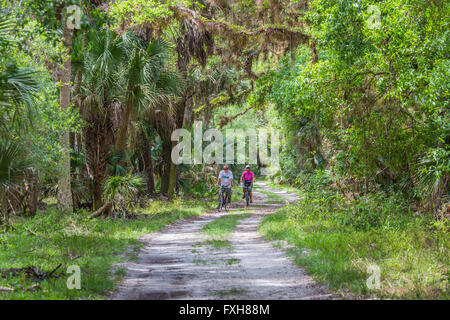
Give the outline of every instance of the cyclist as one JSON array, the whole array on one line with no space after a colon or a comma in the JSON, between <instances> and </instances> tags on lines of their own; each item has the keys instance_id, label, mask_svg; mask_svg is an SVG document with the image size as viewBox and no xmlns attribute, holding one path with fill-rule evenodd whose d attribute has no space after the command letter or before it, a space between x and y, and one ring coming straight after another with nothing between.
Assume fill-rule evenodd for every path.
<instances>
[{"instance_id":1,"label":"cyclist","mask_svg":"<svg viewBox=\"0 0 450 320\"><path fill-rule=\"evenodd\" d=\"M243 200L245 197L245 192L247 188L249 193L250 199L250 203L252 203L252 188L254 180L254 173L250 170L250 166L248 165L246 165L245 170L242 174L240 179L241 183L243 180Z\"/></svg>"},{"instance_id":2,"label":"cyclist","mask_svg":"<svg viewBox=\"0 0 450 320\"><path fill-rule=\"evenodd\" d=\"M221 191L222 189L228 193L226 195L228 199L231 199L231 192L233 179L233 175L231 171L226 164L225 166L224 164L223 170L220 171L216 185L216 188L220 182L221 187ZM219 202L222 195L222 192L219 192Z\"/></svg>"}]
</instances>

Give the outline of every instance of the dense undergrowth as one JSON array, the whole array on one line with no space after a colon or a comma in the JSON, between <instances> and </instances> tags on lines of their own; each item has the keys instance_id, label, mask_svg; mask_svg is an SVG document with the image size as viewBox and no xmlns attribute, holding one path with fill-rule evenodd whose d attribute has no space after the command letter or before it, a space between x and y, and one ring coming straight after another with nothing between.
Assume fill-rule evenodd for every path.
<instances>
[{"instance_id":1,"label":"dense undergrowth","mask_svg":"<svg viewBox=\"0 0 450 320\"><path fill-rule=\"evenodd\" d=\"M436 221L429 215L414 212L401 196L396 194L376 193L349 201L332 188L321 183L319 177L315 177L300 189L300 199L297 203L284 207L263 220L259 230L270 240L283 239L295 247L289 250L298 265L306 266L307 271L323 282L329 283L332 288L342 292L350 292L359 297L423 299L449 299L448 275L450 262L449 235L450 222L446 219ZM375 280L377 266L380 271L380 285L378 289ZM375 285L369 290L367 283Z\"/></svg>"}]
</instances>

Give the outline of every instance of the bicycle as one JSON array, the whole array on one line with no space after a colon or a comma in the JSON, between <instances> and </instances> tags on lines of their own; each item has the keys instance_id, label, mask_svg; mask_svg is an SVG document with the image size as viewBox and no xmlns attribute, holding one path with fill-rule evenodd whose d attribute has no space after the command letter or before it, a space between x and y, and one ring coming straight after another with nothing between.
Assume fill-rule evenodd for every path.
<instances>
[{"instance_id":1,"label":"bicycle","mask_svg":"<svg viewBox=\"0 0 450 320\"><path fill-rule=\"evenodd\" d=\"M249 191L249 189L251 185L251 183L244 182L243 181L242 186L245 190L245 197L246 203L246 207L248 207L250 202Z\"/></svg>"},{"instance_id":2,"label":"bicycle","mask_svg":"<svg viewBox=\"0 0 450 320\"><path fill-rule=\"evenodd\" d=\"M219 202L218 211L220 212L224 207L225 211L229 211L229 210L231 203L231 188L221 186L219 192Z\"/></svg>"}]
</instances>

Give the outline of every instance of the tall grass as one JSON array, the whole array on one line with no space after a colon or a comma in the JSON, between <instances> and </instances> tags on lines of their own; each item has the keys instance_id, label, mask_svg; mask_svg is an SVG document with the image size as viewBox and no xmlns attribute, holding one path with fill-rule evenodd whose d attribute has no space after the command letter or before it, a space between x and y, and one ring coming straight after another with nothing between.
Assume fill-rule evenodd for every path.
<instances>
[{"instance_id":1,"label":"tall grass","mask_svg":"<svg viewBox=\"0 0 450 320\"><path fill-rule=\"evenodd\" d=\"M334 289L352 293L358 296L367 297L417 299L450 299L448 281L450 260L449 249L450 240L449 233L450 224L448 220L436 221L431 217L412 212L400 196L394 194L388 195L379 193L348 202L331 189L322 188L303 188L299 202L278 210L275 214L265 217L259 229L270 240L281 239L295 246L290 251L299 265L303 266L320 281L329 283ZM374 264L380 268L380 288L369 289L366 283L367 279L374 274L371 268Z\"/></svg>"},{"instance_id":2,"label":"tall grass","mask_svg":"<svg viewBox=\"0 0 450 320\"><path fill-rule=\"evenodd\" d=\"M39 213L32 219L18 219L13 225L13 229L6 232L0 232L0 271L9 268L20 268L32 266L46 272L51 271L60 264L63 264L55 273L56 277L52 277L42 281L37 281L20 274L12 276L6 275L0 276L0 287L14 288L15 292L0 292L0 299L101 299L109 291L113 289L116 282L123 274L123 270L119 270L114 274L110 274L112 265L127 259L135 259L142 244L138 240L142 235L159 230L165 226L180 219L195 215L200 215L216 203L200 201L178 201L162 203L155 201L148 204L134 220L97 218L90 220L88 212L81 212L71 215L63 215L54 209ZM65 284L69 276L66 272L70 265L79 265L81 272L81 289L69 290ZM40 285L37 289L28 291L21 290L34 284Z\"/></svg>"}]
</instances>

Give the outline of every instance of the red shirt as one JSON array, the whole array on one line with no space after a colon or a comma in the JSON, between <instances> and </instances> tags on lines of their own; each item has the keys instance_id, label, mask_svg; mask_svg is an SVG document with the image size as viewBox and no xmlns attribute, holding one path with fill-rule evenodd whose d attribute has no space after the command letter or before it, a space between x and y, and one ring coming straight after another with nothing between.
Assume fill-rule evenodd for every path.
<instances>
[{"instance_id":1,"label":"red shirt","mask_svg":"<svg viewBox=\"0 0 450 320\"><path fill-rule=\"evenodd\" d=\"M243 180L246 181L251 181L249 180L253 181L254 175L255 174L251 171L244 171L242 175L243 176Z\"/></svg>"}]
</instances>

